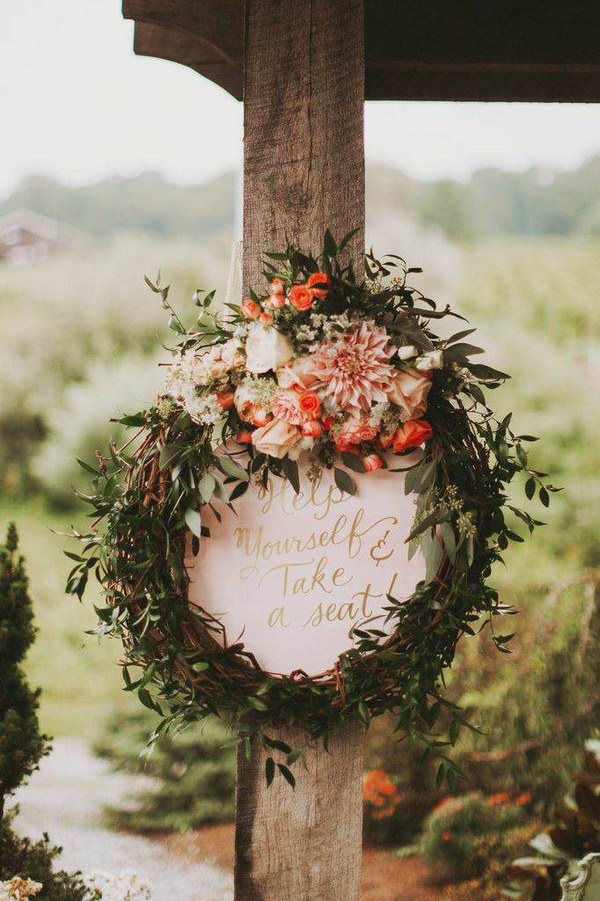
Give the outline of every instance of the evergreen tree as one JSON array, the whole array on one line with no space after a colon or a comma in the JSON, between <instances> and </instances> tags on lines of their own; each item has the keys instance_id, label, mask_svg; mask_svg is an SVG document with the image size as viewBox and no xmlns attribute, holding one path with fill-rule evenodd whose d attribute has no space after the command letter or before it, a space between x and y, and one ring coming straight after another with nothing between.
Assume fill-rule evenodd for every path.
<instances>
[{"instance_id":1,"label":"evergreen tree","mask_svg":"<svg viewBox=\"0 0 600 901\"><path fill-rule=\"evenodd\" d=\"M28 583L23 558L17 553L18 541L16 527L11 524L8 529L5 545L0 547L0 838L5 799L38 767L40 758L49 750L46 736L40 735L37 715L39 692L30 690L21 668L23 660L35 637L32 606L28 591Z\"/></svg>"}]
</instances>

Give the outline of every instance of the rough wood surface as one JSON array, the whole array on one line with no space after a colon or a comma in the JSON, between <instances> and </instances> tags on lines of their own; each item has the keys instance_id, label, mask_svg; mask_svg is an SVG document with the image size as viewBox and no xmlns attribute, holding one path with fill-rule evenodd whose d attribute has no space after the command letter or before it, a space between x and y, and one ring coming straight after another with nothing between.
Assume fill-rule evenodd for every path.
<instances>
[{"instance_id":1,"label":"rough wood surface","mask_svg":"<svg viewBox=\"0 0 600 901\"><path fill-rule=\"evenodd\" d=\"M288 239L311 251L321 250L324 230L328 226L338 239L357 226L361 229L353 244L353 250L364 246L364 138L363 115L364 85L364 32L362 0L252 0L247 4L244 91L245 118L244 157L244 285L259 285L262 252L283 247Z\"/></svg>"},{"instance_id":2,"label":"rough wood surface","mask_svg":"<svg viewBox=\"0 0 600 901\"><path fill-rule=\"evenodd\" d=\"M339 237L356 227L360 228L350 252L362 251L364 243L364 164L363 119L364 77L362 0L251 0L247 4L245 48L244 241L244 283L260 286L261 253L281 247L289 239L310 250L320 250L326 227ZM258 748L250 759L239 756L236 807L235 901L357 901L360 891L362 804L363 728L350 723L325 752L322 746L308 752L308 772L295 765L296 791L280 777L267 789L265 777L266 752ZM280 727L272 734L294 747L306 740L302 732Z\"/></svg>"},{"instance_id":3,"label":"rough wood surface","mask_svg":"<svg viewBox=\"0 0 600 901\"><path fill-rule=\"evenodd\" d=\"M591 102L600 100L600 4L595 0L502 0L492 5L473 0L365 0L365 99L553 101ZM170 59L193 68L241 100L243 88L242 59L244 0L124 0L124 16L137 19L135 47L138 54ZM286 65L274 47L273 64ZM187 40L178 39L174 31L179 31ZM157 26L151 29L143 28L145 22ZM289 33L295 34L296 21Z\"/></svg>"},{"instance_id":4,"label":"rough wood surface","mask_svg":"<svg viewBox=\"0 0 600 901\"><path fill-rule=\"evenodd\" d=\"M235 901L356 901L360 896L362 811L363 728L355 724L347 724L342 733L330 741L328 754L322 747L307 754L308 771L299 765L294 768L297 781L295 792L279 777L267 789L264 774L266 752L256 749L250 760L239 755L236 807ZM271 735L292 745L304 741L303 733L279 727Z\"/></svg>"}]
</instances>

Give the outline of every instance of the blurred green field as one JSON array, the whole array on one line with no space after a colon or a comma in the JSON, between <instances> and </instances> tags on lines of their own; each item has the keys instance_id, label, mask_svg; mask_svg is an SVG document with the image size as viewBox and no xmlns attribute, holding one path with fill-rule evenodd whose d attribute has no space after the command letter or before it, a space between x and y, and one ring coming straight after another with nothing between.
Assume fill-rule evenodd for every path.
<instances>
[{"instance_id":1,"label":"blurred green field","mask_svg":"<svg viewBox=\"0 0 600 901\"><path fill-rule=\"evenodd\" d=\"M194 287L212 287L219 264L226 271L229 250L223 246L200 258L193 247L136 239L95 248L82 258L64 257L24 269L0 269L0 322L3 366L0 371L0 526L12 519L17 523L29 569L40 636L27 661L32 684L43 686L42 724L50 733L89 735L108 709L135 704L121 689L117 645L83 634L95 625L91 593L82 607L62 592L69 562L60 552L69 542L51 533L85 521L83 513L67 510L73 484L83 485L74 456L91 457L111 432L107 417L151 397L156 381L155 360L165 337L164 312L140 282L144 273L154 274L161 263L176 305L192 314L188 299ZM550 524L536 533L532 542L511 548L507 568L497 570L497 581L507 599L527 610L561 576L600 564L598 534L600 499L597 478L600 437L598 394L600 386L600 265L596 245L583 239L522 238L465 246L457 251L459 264L448 285L447 299L479 329L473 340L489 349L489 360L514 378L492 396L494 405L503 413L513 409L515 430L543 436L542 442L532 445L532 466L551 473L551 481L567 490L555 496L550 510L534 510Z\"/></svg>"}]
</instances>

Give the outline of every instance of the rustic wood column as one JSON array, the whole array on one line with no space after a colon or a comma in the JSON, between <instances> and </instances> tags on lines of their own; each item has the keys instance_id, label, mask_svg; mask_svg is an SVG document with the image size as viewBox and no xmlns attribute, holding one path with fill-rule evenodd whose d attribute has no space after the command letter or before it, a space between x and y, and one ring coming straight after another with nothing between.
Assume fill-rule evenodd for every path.
<instances>
[{"instance_id":1,"label":"rustic wood column","mask_svg":"<svg viewBox=\"0 0 600 901\"><path fill-rule=\"evenodd\" d=\"M261 287L261 257L265 251L282 249L289 240L309 252L320 253L326 227L339 239L354 228L359 230L348 251L356 256L364 247L364 43L363 0L247 0L244 54L244 286ZM295 791L280 777L267 789L265 778L266 753L257 747L249 761L240 753L237 771L235 901L356 901L360 894L362 807L363 729L350 723L329 745L329 754L320 746L307 753L307 772L300 764L294 767L297 784ZM306 739L301 730L276 727L271 734L295 747Z\"/></svg>"}]
</instances>

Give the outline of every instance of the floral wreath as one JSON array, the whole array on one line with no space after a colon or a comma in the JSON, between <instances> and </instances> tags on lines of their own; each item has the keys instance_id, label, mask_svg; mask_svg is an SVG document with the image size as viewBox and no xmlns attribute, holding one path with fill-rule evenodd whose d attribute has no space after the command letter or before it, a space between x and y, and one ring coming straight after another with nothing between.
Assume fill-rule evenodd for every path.
<instances>
[{"instance_id":1,"label":"floral wreath","mask_svg":"<svg viewBox=\"0 0 600 901\"><path fill-rule=\"evenodd\" d=\"M84 545L68 578L67 590L81 598L92 568L105 590L105 605L98 608L98 633L119 635L124 644L124 685L163 717L157 733L175 721L184 724L216 713L227 718L249 750L254 737L280 756L267 758L267 779L277 770L293 784L290 766L303 751L270 738L265 730L274 722L303 725L310 740L326 736L351 718L368 726L371 717L391 710L405 734L422 739L441 756L440 775L452 781L457 770L435 730L443 710L451 744L467 721L442 695L442 671L452 663L458 639L485 617L498 650L507 652L511 636L494 631L494 617L512 612L488 583L492 565L511 541L522 541L513 524L520 519L530 531L541 523L508 501L505 488L517 473L524 472L527 498L537 493L546 507L553 487L543 483L544 474L530 468L524 443L536 438L511 432L509 415L497 421L483 391L496 388L510 376L470 359L483 350L466 342L472 327L442 339L431 330L433 321L458 316L407 285L409 270L401 257L364 255L364 279L344 260L352 233L338 244L326 231L323 252L314 258L293 247L266 255L264 272L269 291L213 310L215 292L196 291L192 300L201 311L194 329L187 329L168 300L169 288L145 279L170 315L169 324L179 337L167 370L164 391L149 409L117 420L138 430L126 447L98 456L98 467L82 464L92 476L93 493L84 498L94 508L95 524L90 534L75 534ZM269 478L286 479L299 491L298 456L310 459L307 478L317 478L323 468L333 468L337 488L352 494L358 479L383 466L406 473L406 491L417 492L416 517L408 540L423 547L428 573L407 602L388 597L387 622L393 624L390 637L367 626L354 630L358 642L327 672L313 678L303 673L276 677L262 670L240 641L228 646L218 621L187 601L189 579L184 564L190 534L193 555L210 534L202 522L203 507L234 503L252 483L267 486Z\"/></svg>"}]
</instances>

